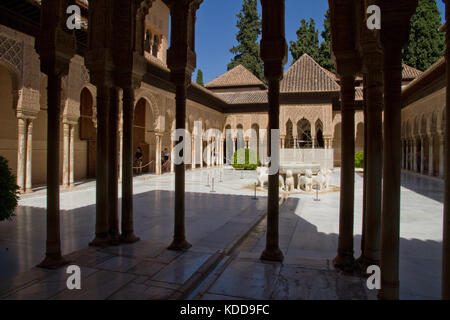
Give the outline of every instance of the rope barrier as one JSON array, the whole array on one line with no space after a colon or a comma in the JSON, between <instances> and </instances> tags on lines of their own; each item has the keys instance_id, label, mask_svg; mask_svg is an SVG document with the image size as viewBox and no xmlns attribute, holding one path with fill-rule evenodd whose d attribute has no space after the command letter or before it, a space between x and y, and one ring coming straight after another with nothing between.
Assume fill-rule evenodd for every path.
<instances>
[{"instance_id":1,"label":"rope barrier","mask_svg":"<svg viewBox=\"0 0 450 320\"><path fill-rule=\"evenodd\" d=\"M135 169L141 169L142 167L142 169L148 166L155 161L153 160L151 161L145 165L144 166L134 167L132 168Z\"/></svg>"}]
</instances>

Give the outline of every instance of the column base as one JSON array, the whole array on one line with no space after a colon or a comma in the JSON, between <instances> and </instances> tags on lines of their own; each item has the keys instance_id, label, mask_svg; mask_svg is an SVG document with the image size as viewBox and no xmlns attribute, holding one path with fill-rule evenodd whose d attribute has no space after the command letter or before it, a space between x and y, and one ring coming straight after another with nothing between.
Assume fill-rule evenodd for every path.
<instances>
[{"instance_id":1,"label":"column base","mask_svg":"<svg viewBox=\"0 0 450 320\"><path fill-rule=\"evenodd\" d=\"M110 239L108 235L104 235L100 236L96 235L95 239L89 243L89 246L102 248L106 247L110 245Z\"/></svg>"},{"instance_id":2,"label":"column base","mask_svg":"<svg viewBox=\"0 0 450 320\"><path fill-rule=\"evenodd\" d=\"M59 254L60 255L46 255L45 259L39 264L38 263L37 267L47 269L56 269L68 264L71 262L67 260Z\"/></svg>"},{"instance_id":3,"label":"column base","mask_svg":"<svg viewBox=\"0 0 450 320\"><path fill-rule=\"evenodd\" d=\"M353 256L353 253L338 253L338 256L334 258L333 262L334 268L347 273L353 273L355 268L355 260Z\"/></svg>"},{"instance_id":4,"label":"column base","mask_svg":"<svg viewBox=\"0 0 450 320\"><path fill-rule=\"evenodd\" d=\"M171 244L167 249L170 250L177 251L186 250L192 247L192 245L184 239L185 240L178 241L180 240L174 240Z\"/></svg>"},{"instance_id":5,"label":"column base","mask_svg":"<svg viewBox=\"0 0 450 320\"><path fill-rule=\"evenodd\" d=\"M109 244L113 246L117 246L120 245L120 234L116 231L118 230L111 230L109 234Z\"/></svg>"},{"instance_id":6,"label":"column base","mask_svg":"<svg viewBox=\"0 0 450 320\"><path fill-rule=\"evenodd\" d=\"M279 248L273 249L268 249L266 248L263 252L260 258L260 260L270 261L281 262L284 260L284 256L282 252Z\"/></svg>"},{"instance_id":7,"label":"column base","mask_svg":"<svg viewBox=\"0 0 450 320\"><path fill-rule=\"evenodd\" d=\"M122 233L120 237L119 236L120 243L130 244L133 243L140 241L140 238L135 235L134 232L130 232L128 233Z\"/></svg>"},{"instance_id":8,"label":"column base","mask_svg":"<svg viewBox=\"0 0 450 320\"><path fill-rule=\"evenodd\" d=\"M369 276L369 274L367 274L367 268L370 266L375 265L379 266L380 265L380 261L378 260L373 260L364 256L365 255L361 255L355 262L354 264L355 266L355 271L356 271L362 276Z\"/></svg>"}]
</instances>

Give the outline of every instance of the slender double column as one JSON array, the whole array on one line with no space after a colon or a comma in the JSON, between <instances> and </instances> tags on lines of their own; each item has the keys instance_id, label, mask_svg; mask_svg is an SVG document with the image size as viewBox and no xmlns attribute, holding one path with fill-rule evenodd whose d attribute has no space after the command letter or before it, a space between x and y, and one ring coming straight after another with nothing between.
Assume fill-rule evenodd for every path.
<instances>
[{"instance_id":1,"label":"slender double column","mask_svg":"<svg viewBox=\"0 0 450 320\"><path fill-rule=\"evenodd\" d=\"M185 234L185 165L184 161L177 161L175 164L175 211L174 234L173 241L167 249L174 250L181 250L190 248L191 244L187 242ZM176 126L177 130L185 130L186 110L186 99L187 89L186 84L178 84L176 87ZM185 137L181 137L176 143L190 143L190 141L185 141ZM181 154L176 154L173 156L184 158L184 149Z\"/></svg>"},{"instance_id":2,"label":"slender double column","mask_svg":"<svg viewBox=\"0 0 450 320\"><path fill-rule=\"evenodd\" d=\"M108 132L110 131L109 122L109 107L111 99L111 89L105 86L97 86L97 120L96 173L96 226L95 239L89 244L92 246L99 246L101 247L109 245L109 218L108 214L109 210L108 175L108 168L110 164L108 160L108 153L109 149L108 142Z\"/></svg>"},{"instance_id":3,"label":"slender double column","mask_svg":"<svg viewBox=\"0 0 450 320\"><path fill-rule=\"evenodd\" d=\"M268 182L269 186L268 195L267 232L266 247L261 256L261 260L282 261L284 258L283 254L279 247L279 175L280 153L279 127L280 99L280 82L283 77L283 67L287 59L287 45L285 37L285 1L261 0L262 10L262 28L261 51L261 57L264 63L264 74L269 84L268 96L269 110L268 114L269 122L268 142L270 161L269 175ZM278 135L272 138L274 132Z\"/></svg>"},{"instance_id":4,"label":"slender double column","mask_svg":"<svg viewBox=\"0 0 450 320\"><path fill-rule=\"evenodd\" d=\"M382 110L383 88L381 64L378 67L368 68L366 78L367 90L366 97L367 109L365 121L366 130L365 149L365 153L364 192L366 196L364 199L364 241L362 255L359 261L361 271L366 272L367 267L371 265L378 265L380 260L381 210L382 188Z\"/></svg>"},{"instance_id":5,"label":"slender double column","mask_svg":"<svg viewBox=\"0 0 450 320\"><path fill-rule=\"evenodd\" d=\"M19 117L18 120L18 147L17 170L17 184L21 191L25 191L25 179L27 148L27 119Z\"/></svg>"},{"instance_id":6,"label":"slender double column","mask_svg":"<svg viewBox=\"0 0 450 320\"><path fill-rule=\"evenodd\" d=\"M351 74L341 76L341 103L342 125L341 156L341 183L340 198L339 229L338 254L334 261L334 266L339 269L349 272L353 271L354 257L353 237L354 219L354 185L355 169L354 165L355 145L355 76Z\"/></svg>"},{"instance_id":7,"label":"slender double column","mask_svg":"<svg viewBox=\"0 0 450 320\"><path fill-rule=\"evenodd\" d=\"M109 126L108 135L108 180L107 178L108 183L107 187L108 191L109 211L109 233L111 244L116 245L119 243L119 227L118 204L118 194L119 158L118 138L119 124L119 95L118 88L114 87L110 87L110 101L108 117Z\"/></svg>"},{"instance_id":8,"label":"slender double column","mask_svg":"<svg viewBox=\"0 0 450 320\"><path fill-rule=\"evenodd\" d=\"M60 145L60 121L61 81L61 75L49 73L48 78L47 98L48 104L47 144L47 229L46 252L46 256L44 260L39 266L45 268L54 268L66 264L66 260L62 257L60 241L60 175L59 171L60 167L59 157Z\"/></svg>"},{"instance_id":9,"label":"slender double column","mask_svg":"<svg viewBox=\"0 0 450 320\"><path fill-rule=\"evenodd\" d=\"M383 194L382 219L381 264L381 289L378 296L383 299L398 299L399 287L399 242L400 220L400 197L401 157L400 153L401 149L401 82L402 80L401 47L392 46L385 46L384 71L384 81L385 85L384 96L385 109L384 116L384 136L383 169Z\"/></svg>"},{"instance_id":10,"label":"slender double column","mask_svg":"<svg viewBox=\"0 0 450 320\"><path fill-rule=\"evenodd\" d=\"M268 203L267 224L266 247L262 254L261 259L263 260L278 261L283 261L284 256L279 247L279 170L277 169L276 173L268 175ZM273 130L279 130L279 113L280 109L279 102L279 93L280 85L279 80L271 80L269 83L269 92L268 96L269 100L269 125L268 140L269 156L271 160L271 166L278 166L280 162L279 152L278 151L280 147L279 143L279 139L272 139ZM274 147L271 143L276 141L276 145Z\"/></svg>"},{"instance_id":11,"label":"slender double column","mask_svg":"<svg viewBox=\"0 0 450 320\"><path fill-rule=\"evenodd\" d=\"M17 174L17 184L22 192L32 192L32 163L33 123L33 118L18 118L18 151Z\"/></svg>"},{"instance_id":12,"label":"slender double column","mask_svg":"<svg viewBox=\"0 0 450 320\"><path fill-rule=\"evenodd\" d=\"M134 243L140 239L135 235L134 230L133 203L133 132L134 110L134 105L135 99L133 87L125 87L123 90L123 124L122 163L122 211L121 232L120 241L123 243Z\"/></svg>"}]
</instances>

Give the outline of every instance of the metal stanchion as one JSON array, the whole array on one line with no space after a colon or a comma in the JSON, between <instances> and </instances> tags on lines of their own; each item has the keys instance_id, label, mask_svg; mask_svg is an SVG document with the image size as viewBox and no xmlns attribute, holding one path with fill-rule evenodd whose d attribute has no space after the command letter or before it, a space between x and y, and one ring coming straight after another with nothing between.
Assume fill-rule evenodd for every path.
<instances>
[{"instance_id":1,"label":"metal stanchion","mask_svg":"<svg viewBox=\"0 0 450 320\"><path fill-rule=\"evenodd\" d=\"M259 183L255 182L254 187L254 195L253 199L256 200L257 200L257 184Z\"/></svg>"},{"instance_id":2,"label":"metal stanchion","mask_svg":"<svg viewBox=\"0 0 450 320\"><path fill-rule=\"evenodd\" d=\"M315 197L314 201L320 201L319 196L318 198L319 190L319 186L320 185L316 184L312 187L316 190L316 199Z\"/></svg>"},{"instance_id":3,"label":"metal stanchion","mask_svg":"<svg viewBox=\"0 0 450 320\"><path fill-rule=\"evenodd\" d=\"M214 188L214 177L212 177L212 181L211 188L210 192L213 193L215 193L216 192Z\"/></svg>"},{"instance_id":4,"label":"metal stanchion","mask_svg":"<svg viewBox=\"0 0 450 320\"><path fill-rule=\"evenodd\" d=\"M219 178L219 182L223 182L223 168L221 168L219 172L220 174Z\"/></svg>"},{"instance_id":5,"label":"metal stanchion","mask_svg":"<svg viewBox=\"0 0 450 320\"><path fill-rule=\"evenodd\" d=\"M241 174L240 179L244 179L243 174L244 169L241 169Z\"/></svg>"},{"instance_id":6,"label":"metal stanchion","mask_svg":"<svg viewBox=\"0 0 450 320\"><path fill-rule=\"evenodd\" d=\"M208 171L207 178L207 182L206 186L209 187L210 187L210 174Z\"/></svg>"}]
</instances>

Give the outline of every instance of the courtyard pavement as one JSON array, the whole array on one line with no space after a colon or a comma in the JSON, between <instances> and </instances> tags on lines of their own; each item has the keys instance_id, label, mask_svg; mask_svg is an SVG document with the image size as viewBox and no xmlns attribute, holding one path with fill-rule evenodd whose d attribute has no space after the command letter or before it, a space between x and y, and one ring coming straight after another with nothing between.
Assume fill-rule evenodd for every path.
<instances>
[{"instance_id":1,"label":"courtyard pavement","mask_svg":"<svg viewBox=\"0 0 450 320\"><path fill-rule=\"evenodd\" d=\"M173 173L160 176L146 175L135 178L135 219L136 233L143 241L131 246L112 247L100 250L85 247L93 238L95 227L95 182L85 182L61 193L61 237L63 254L71 254L71 260L81 265L87 288L100 288L89 293L71 293L64 289L67 276L63 269L52 271L33 268L45 255L45 189L23 196L14 221L0 223L0 297L9 299L84 298L167 298L176 293L181 294L193 283L199 288L188 298L199 299L366 299L374 297L374 292L367 292L362 279L339 275L333 270L331 262L337 251L339 207L339 191L319 194L320 201L314 201L315 195L305 193L290 195L280 210L280 246L286 257L284 264L262 263L258 258L265 246L265 224L266 190L257 188L258 201L253 199L256 172L239 172L226 168L188 171L186 175L186 224L187 238L195 246L187 252L178 255L164 249L171 241L173 225ZM400 270L401 299L440 299L443 181L403 173L401 225ZM362 196L362 176L355 175L355 258L360 254ZM339 168L333 172L332 185L339 186ZM211 177L214 177L214 192L211 192ZM201 283L197 281L201 275L208 276Z\"/></svg>"}]
</instances>

